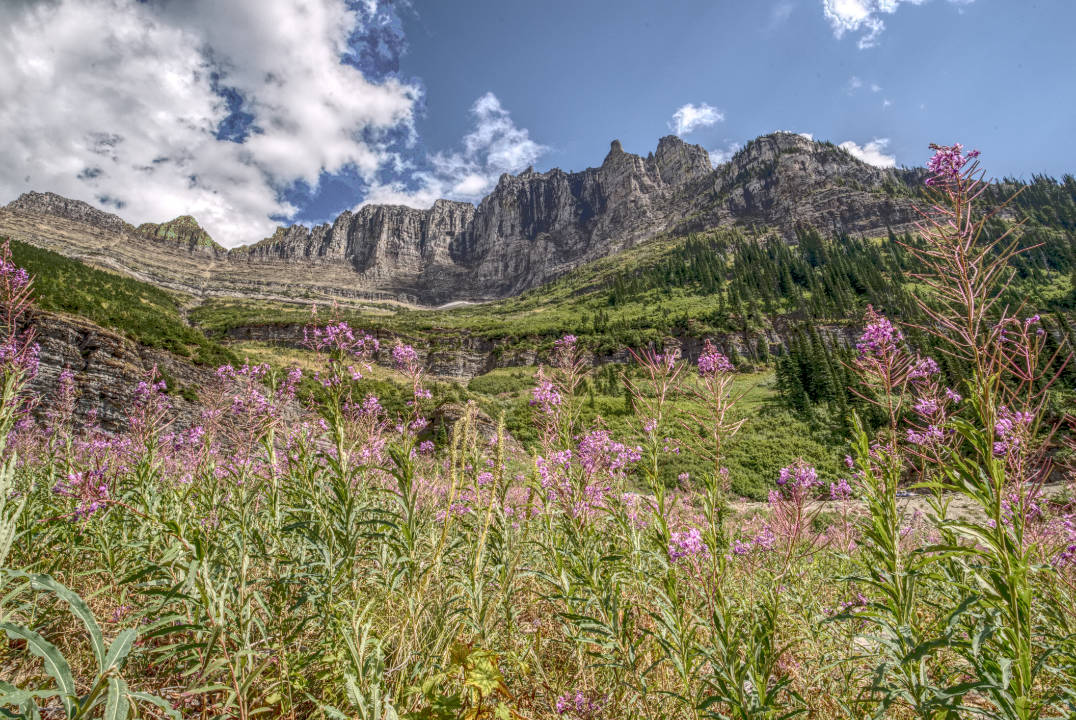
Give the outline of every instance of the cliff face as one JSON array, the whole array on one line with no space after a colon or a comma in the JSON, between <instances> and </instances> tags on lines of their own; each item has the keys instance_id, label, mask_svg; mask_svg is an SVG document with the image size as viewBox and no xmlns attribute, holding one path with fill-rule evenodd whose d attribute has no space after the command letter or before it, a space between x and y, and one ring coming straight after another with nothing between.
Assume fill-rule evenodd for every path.
<instances>
[{"instance_id":1,"label":"cliff face","mask_svg":"<svg viewBox=\"0 0 1076 720\"><path fill-rule=\"evenodd\" d=\"M154 366L177 388L196 393L214 385L215 373L210 369L194 365L165 351L145 347L81 318L36 310L28 320L36 329L36 340L40 349L40 366L30 388L43 402L36 410L42 415L51 408L59 385L59 375L66 368L73 373L79 393L75 408L75 420L78 425L84 424L91 410L95 413L102 428L111 432L125 429L138 382L147 379ZM171 395L171 400L179 428L196 423L202 409L200 405L179 395Z\"/></svg>"},{"instance_id":2,"label":"cliff face","mask_svg":"<svg viewBox=\"0 0 1076 720\"><path fill-rule=\"evenodd\" d=\"M909 202L881 193L882 184L903 184L903 173L868 166L838 148L784 132L754 140L728 162L713 170L706 150L668 135L647 158L625 152L616 140L601 166L570 174L559 169L502 176L496 188L477 205L441 200L425 211L401 206L365 206L342 214L330 225L281 227L273 236L251 246L224 251L189 217L134 228L116 216L49 193L28 193L0 211L0 233L164 285L201 295L220 294L318 300L336 297L391 299L427 305L510 296L550 280L583 263L623 250L661 233L695 231L730 225L768 227L792 239L799 224L852 233L884 232L887 225L899 229L915 219Z\"/></svg>"},{"instance_id":3,"label":"cliff face","mask_svg":"<svg viewBox=\"0 0 1076 720\"><path fill-rule=\"evenodd\" d=\"M832 144L815 142L793 133L776 133L753 141L704 181L694 186L695 199L690 216L681 228L697 230L727 224L774 228L787 237L792 237L797 226L810 225L824 232L839 230L850 234L877 232L887 227L900 228L912 223L918 218L909 200L889 197L880 191L884 184L899 186L918 179L914 171L883 169L863 163Z\"/></svg>"},{"instance_id":4,"label":"cliff face","mask_svg":"<svg viewBox=\"0 0 1076 720\"><path fill-rule=\"evenodd\" d=\"M711 173L707 151L670 136L661 140L656 152L645 158L626 153L616 140L602 166L577 173L526 171L516 176L503 175L493 192L478 205L440 200L426 211L399 206L365 206L354 212L345 212L330 226L280 228L273 237L231 254L254 266L267 262L310 262L348 265L356 274L355 284L425 304L502 297L533 287L583 262L623 249L669 227L679 218L674 211L678 189Z\"/></svg>"}]
</instances>

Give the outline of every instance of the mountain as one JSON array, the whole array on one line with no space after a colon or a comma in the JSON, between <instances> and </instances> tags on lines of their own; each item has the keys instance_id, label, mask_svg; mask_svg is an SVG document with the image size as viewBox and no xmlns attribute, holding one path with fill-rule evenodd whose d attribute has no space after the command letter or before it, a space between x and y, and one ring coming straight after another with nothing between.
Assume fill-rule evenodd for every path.
<instances>
[{"instance_id":1,"label":"mountain","mask_svg":"<svg viewBox=\"0 0 1076 720\"><path fill-rule=\"evenodd\" d=\"M87 204L48 193L26 193L0 211L0 234L166 287L204 296L225 295L286 299L368 298L428 305L509 297L558 277L582 264L623 251L653 237L727 226L765 228L792 240L799 227L811 226L826 232L871 235L908 226L915 218L909 195L915 171L879 169L861 162L840 148L789 133L774 133L753 141L726 163L712 169L707 151L673 136L664 137L646 158L626 152L615 140L601 166L571 173L556 169L502 176L494 190L477 205L440 199L427 209L372 204L341 214L331 225L282 227L263 241L226 252L189 215L161 224L133 225Z\"/></svg>"}]
</instances>

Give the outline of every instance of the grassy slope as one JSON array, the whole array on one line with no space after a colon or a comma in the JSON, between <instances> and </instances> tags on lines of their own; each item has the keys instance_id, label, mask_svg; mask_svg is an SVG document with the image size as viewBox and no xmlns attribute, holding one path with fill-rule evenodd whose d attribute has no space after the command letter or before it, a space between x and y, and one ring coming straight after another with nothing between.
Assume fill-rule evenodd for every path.
<instances>
[{"instance_id":1,"label":"grassy slope","mask_svg":"<svg viewBox=\"0 0 1076 720\"><path fill-rule=\"evenodd\" d=\"M114 330L143 345L164 349L198 363L212 366L231 361L235 357L219 343L207 338L204 333L186 322L177 296L156 286L113 273L96 269L53 252L12 240L11 247L16 264L27 269L34 277L34 303L42 309L68 313L83 317L103 327Z\"/></svg>"},{"instance_id":2,"label":"grassy slope","mask_svg":"<svg viewBox=\"0 0 1076 720\"><path fill-rule=\"evenodd\" d=\"M661 238L621 254L583 266L556 281L511 299L443 310L414 310L392 305L367 304L361 308L343 308L337 313L357 327L402 334L419 343L433 339L443 342L464 333L496 341L505 348L534 348L543 356L555 338L569 332L577 335L588 349L604 353L661 342L668 332L660 325L676 315L689 317L691 335L703 336L731 331L726 320L716 316L714 298L693 287L660 287L645 291L614 307L609 305L609 286L618 273L653 266L678 255L686 240ZM153 286L95 269L50 252L15 243L16 260L37 275L40 306L80 314L100 324L120 330L133 339L211 363L229 361L235 357L282 367L297 365L313 370L307 353L253 343L234 344L226 348L208 339L238 325L304 323L310 320L310 305L210 298L189 313L199 330L186 325L176 296ZM829 417L792 414L776 403L773 374L763 367L763 372L744 375L739 383L745 394L739 411L750 418L736 441L728 449L727 462L736 491L759 498L779 468L801 456L816 464L830 478L840 472L837 459L843 455L841 433ZM537 439L528 400L535 367L500 369L474 379L466 386L441 382L436 393L442 401L476 400L493 418L503 414L509 430L526 445ZM638 436L614 369L602 370L582 403L584 422L603 424L626 442ZM680 473L698 474L706 469L689 447L695 431L686 417L696 409L690 401L680 399L673 405L674 429L668 431L685 451L665 462L666 481L672 485ZM400 395L392 376L376 369L368 388L390 404ZM1039 291L1054 297L1072 292L1067 277L1052 277ZM609 317L601 328L592 320L599 312Z\"/></svg>"},{"instance_id":3,"label":"grassy slope","mask_svg":"<svg viewBox=\"0 0 1076 720\"><path fill-rule=\"evenodd\" d=\"M587 264L550 283L505 300L445 309L418 310L389 305L370 305L360 309L339 308L338 314L355 326L370 330L381 330L418 338L462 333L504 343L504 347L525 346L546 350L555 339L569 332L580 337L584 345L597 352L610 352L660 341L665 336L654 320L684 315L693 319L692 334L700 336L731 331L727 324L711 320L716 306L712 298L690 287L653 289L615 307L609 305L608 288L617 273L654 264L675 256L687 240L661 238L614 256ZM191 319L212 334L245 325L303 323L310 321L310 305L256 302L230 298L210 298L191 312ZM607 326L597 330L593 318L599 311L609 315Z\"/></svg>"},{"instance_id":4,"label":"grassy slope","mask_svg":"<svg viewBox=\"0 0 1076 720\"><path fill-rule=\"evenodd\" d=\"M832 429L833 423L820 416L813 418L796 416L777 404L773 372L738 374L732 393L739 398L735 416L748 418L740 432L726 448L725 460L734 491L745 496L763 498L780 468L801 456L815 464L826 479L835 479L840 472L839 461L844 445L840 431ZM492 415L504 413L508 430L526 443L536 442L537 436L529 403L535 367L498 369L470 381L467 388L481 398L484 409ZM696 477L710 468L692 447L703 435L692 416L705 416L704 408L687 396L671 401L666 432L672 437L671 448L680 447L680 452L671 451L662 467L666 485L674 485L682 472ZM600 370L586 393L580 398L583 425L600 423L609 429L615 437L629 443L640 442L642 420L629 410L623 394L604 384Z\"/></svg>"},{"instance_id":5,"label":"grassy slope","mask_svg":"<svg viewBox=\"0 0 1076 720\"><path fill-rule=\"evenodd\" d=\"M662 342L667 333L660 325L671 317L688 316L690 334L699 337L731 332L727 318L718 315L714 298L691 286L652 288L614 307L609 304L609 288L617 274L653 266L677 256L686 239L655 240L619 255L588 264L547 285L507 300L444 310L410 310L387 305L339 311L355 327L402 334L419 342L435 337L437 342L450 342L462 333L493 340L505 349L534 348L544 358L554 340L567 332L577 335L583 345L596 352L610 352ZM740 388L747 391L740 410L750 418L728 452L727 461L735 490L746 495L760 498L780 468L800 456L816 464L829 479L840 473L839 460L844 454L843 429L823 412L797 416L777 403L772 371L761 365L758 373L743 375ZM534 367L501 368L471 380L466 390L492 416L504 415L509 430L527 445L537 438L528 402ZM191 314L211 334L247 324L309 322L309 306L255 303L229 299L211 299ZM599 370L593 396L583 399L583 418L588 422L600 421L625 442L638 435L615 376L623 367ZM696 454L686 451L694 430L678 423L671 433L686 450L664 465L669 484L682 472L694 474L705 470ZM1034 288L1038 301L1056 300L1072 293L1066 276L1047 273ZM293 361L294 352L262 346L260 359ZM673 411L681 420L694 409L689 401L677 401ZM598 312L610 316L600 330L592 320ZM778 316L788 308L777 307Z\"/></svg>"}]
</instances>

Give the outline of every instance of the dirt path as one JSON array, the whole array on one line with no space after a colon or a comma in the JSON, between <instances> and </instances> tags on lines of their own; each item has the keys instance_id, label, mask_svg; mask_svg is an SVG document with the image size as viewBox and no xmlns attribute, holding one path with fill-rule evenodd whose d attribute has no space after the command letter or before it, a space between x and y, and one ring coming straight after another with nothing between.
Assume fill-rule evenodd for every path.
<instances>
[{"instance_id":1,"label":"dirt path","mask_svg":"<svg viewBox=\"0 0 1076 720\"><path fill-rule=\"evenodd\" d=\"M969 499L957 493L949 493L945 498L949 501L948 516L953 519L966 519L974 517L977 513L977 506ZM919 513L925 516L931 512L931 497L927 495L912 494L898 499L899 508L909 516ZM741 514L750 515L767 508L769 503L761 501L742 501L731 503L732 508ZM1048 499L1062 495L1068 487L1067 483L1058 482L1044 485L1041 489L1041 498ZM817 510L836 510L839 505L838 501L820 500L809 504L808 508L812 511ZM862 511L862 504L856 501L852 501L857 511Z\"/></svg>"}]
</instances>

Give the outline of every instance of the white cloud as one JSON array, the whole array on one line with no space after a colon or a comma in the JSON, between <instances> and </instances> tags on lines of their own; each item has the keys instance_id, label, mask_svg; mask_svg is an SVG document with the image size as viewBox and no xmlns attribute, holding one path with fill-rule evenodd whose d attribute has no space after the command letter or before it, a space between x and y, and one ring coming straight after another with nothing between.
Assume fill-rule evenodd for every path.
<instances>
[{"instance_id":1,"label":"white cloud","mask_svg":"<svg viewBox=\"0 0 1076 720\"><path fill-rule=\"evenodd\" d=\"M889 143L889 138L876 138L861 146L853 141L840 142L839 147L845 150L858 159L866 163L883 168L896 167L896 158L892 155L886 155L884 152Z\"/></svg>"},{"instance_id":2,"label":"white cloud","mask_svg":"<svg viewBox=\"0 0 1076 720\"><path fill-rule=\"evenodd\" d=\"M135 0L58 0L0 5L0 67L0 95L6 99L0 109L0 201L30 189L49 190L114 209L131 222L162 221L189 212L219 241L228 246L257 240L274 230L270 215L292 216L296 209L281 199L279 190L301 180L314 187L321 173L352 167L365 178L395 159L380 140L391 130L412 133L412 114L420 89L398 81L370 82L355 67L340 62L350 35L366 22L343 0L191 0L148 4ZM229 109L218 87L235 88L253 120L251 133L242 144L216 138Z\"/></svg>"},{"instance_id":3,"label":"white cloud","mask_svg":"<svg viewBox=\"0 0 1076 720\"><path fill-rule=\"evenodd\" d=\"M813 140L813 133L798 132L789 130L777 130L773 133L782 133L798 135L803 138L809 140Z\"/></svg>"},{"instance_id":4,"label":"white cloud","mask_svg":"<svg viewBox=\"0 0 1076 720\"><path fill-rule=\"evenodd\" d=\"M883 108L887 108L892 105L892 101L887 98L883 100L882 106Z\"/></svg>"},{"instance_id":5,"label":"white cloud","mask_svg":"<svg viewBox=\"0 0 1076 720\"><path fill-rule=\"evenodd\" d=\"M712 167L716 167L727 162L743 147L742 144L735 142L729 142L724 149L716 149L708 151Z\"/></svg>"},{"instance_id":6,"label":"white cloud","mask_svg":"<svg viewBox=\"0 0 1076 720\"><path fill-rule=\"evenodd\" d=\"M874 47L885 26L882 15L896 13L901 4L920 5L928 0L822 0L823 10L826 18L830 23L835 35L839 40L846 32L862 33L857 43L860 49ZM964 6L972 4L976 0L948 0L950 4L958 6L958 12L964 13Z\"/></svg>"},{"instance_id":7,"label":"white cloud","mask_svg":"<svg viewBox=\"0 0 1076 720\"><path fill-rule=\"evenodd\" d=\"M478 200L492 190L502 173L516 173L534 164L547 148L531 139L527 129L517 127L496 96L488 91L471 106L474 123L473 130L462 139L461 150L437 153L430 156L431 169L413 173L418 187L410 188L398 183L373 185L362 204L388 203L408 205L414 207L428 207L439 198L472 201Z\"/></svg>"},{"instance_id":8,"label":"white cloud","mask_svg":"<svg viewBox=\"0 0 1076 720\"><path fill-rule=\"evenodd\" d=\"M884 89L876 82L872 82L868 83L856 75L852 75L849 79L845 87L846 91L849 95L856 95L860 89L867 88L872 93L878 94Z\"/></svg>"},{"instance_id":9,"label":"white cloud","mask_svg":"<svg viewBox=\"0 0 1076 720\"><path fill-rule=\"evenodd\" d=\"M724 120L724 114L716 108L705 103L701 103L697 106L692 103L688 103L676 110L668 124L669 128L678 136L689 133L700 127L711 126Z\"/></svg>"},{"instance_id":10,"label":"white cloud","mask_svg":"<svg viewBox=\"0 0 1076 720\"><path fill-rule=\"evenodd\" d=\"M826 18L831 24L835 37L840 38L847 32L861 33L857 44L860 49L870 48L876 45L879 36L885 27L882 15L895 13L901 4L921 5L927 0L822 0L823 10ZM964 0L969 2L974 0Z\"/></svg>"}]
</instances>

